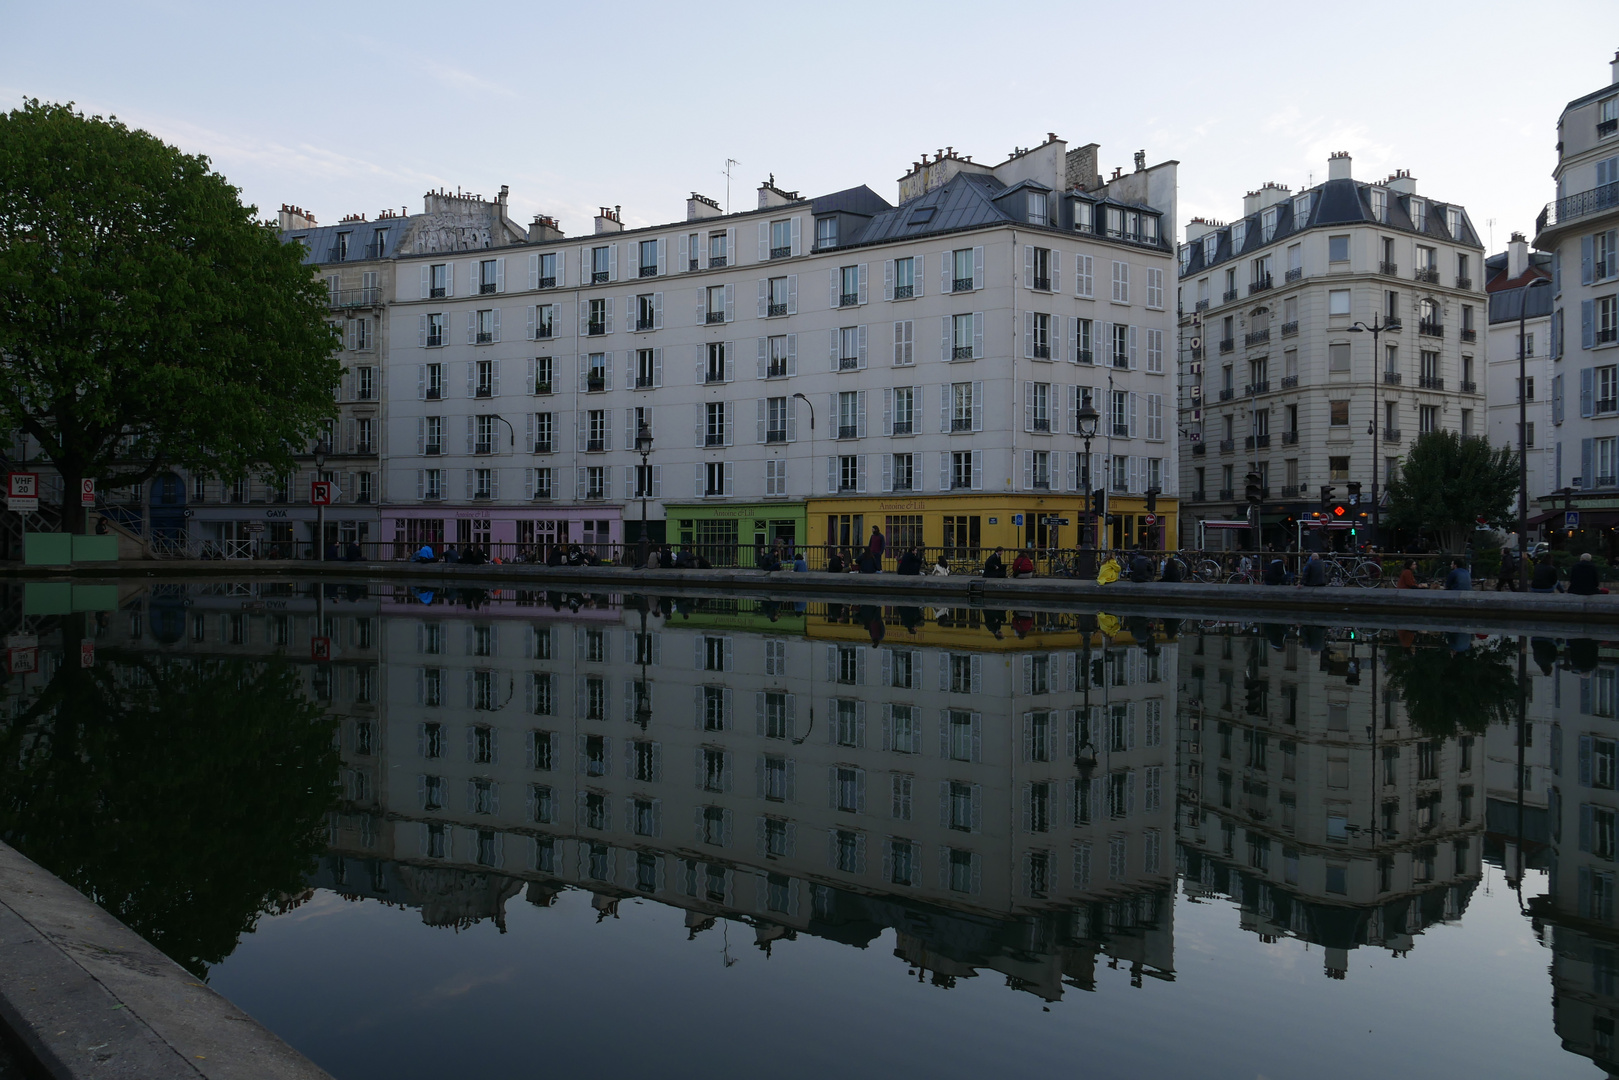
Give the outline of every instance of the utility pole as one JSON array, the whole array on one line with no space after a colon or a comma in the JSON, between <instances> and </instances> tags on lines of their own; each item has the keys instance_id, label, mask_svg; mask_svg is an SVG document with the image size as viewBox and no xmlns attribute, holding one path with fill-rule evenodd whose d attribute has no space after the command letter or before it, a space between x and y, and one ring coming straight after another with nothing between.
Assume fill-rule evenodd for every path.
<instances>
[{"instance_id":1,"label":"utility pole","mask_svg":"<svg viewBox=\"0 0 1619 1080\"><path fill-rule=\"evenodd\" d=\"M728 216L731 211L730 204L730 191L732 175L732 168L740 164L740 162L734 159L727 158L724 171L726 178L726 213Z\"/></svg>"}]
</instances>

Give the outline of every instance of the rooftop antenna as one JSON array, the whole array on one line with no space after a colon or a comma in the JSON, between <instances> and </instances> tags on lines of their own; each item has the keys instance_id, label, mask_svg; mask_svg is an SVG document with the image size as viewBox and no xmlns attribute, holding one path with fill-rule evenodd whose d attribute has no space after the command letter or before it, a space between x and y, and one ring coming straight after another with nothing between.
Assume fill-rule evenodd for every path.
<instances>
[{"instance_id":1,"label":"rooftop antenna","mask_svg":"<svg viewBox=\"0 0 1619 1080\"><path fill-rule=\"evenodd\" d=\"M740 164L740 162L734 159L727 158L726 161L725 173L727 181L726 192L726 214L730 214L730 188L732 173L732 167Z\"/></svg>"},{"instance_id":2,"label":"rooftop antenna","mask_svg":"<svg viewBox=\"0 0 1619 1080\"><path fill-rule=\"evenodd\" d=\"M1496 219L1492 217L1486 220L1489 238L1489 250L1493 251L1493 229Z\"/></svg>"}]
</instances>

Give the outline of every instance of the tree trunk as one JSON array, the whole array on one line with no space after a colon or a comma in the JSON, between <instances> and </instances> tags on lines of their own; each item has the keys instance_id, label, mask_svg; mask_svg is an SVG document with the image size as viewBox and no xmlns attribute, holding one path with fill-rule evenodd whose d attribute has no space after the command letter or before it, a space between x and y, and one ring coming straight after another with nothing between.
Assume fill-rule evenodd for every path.
<instances>
[{"instance_id":1,"label":"tree trunk","mask_svg":"<svg viewBox=\"0 0 1619 1080\"><path fill-rule=\"evenodd\" d=\"M60 506L60 530L67 533L83 533L86 515L80 500L80 491L83 479L82 470L73 466L64 464L57 468L63 484Z\"/></svg>"}]
</instances>

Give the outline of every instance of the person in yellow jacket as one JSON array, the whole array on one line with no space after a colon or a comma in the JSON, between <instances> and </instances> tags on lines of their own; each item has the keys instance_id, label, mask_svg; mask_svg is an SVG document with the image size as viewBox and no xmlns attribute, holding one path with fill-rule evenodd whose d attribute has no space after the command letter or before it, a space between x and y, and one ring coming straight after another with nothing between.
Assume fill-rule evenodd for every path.
<instances>
[{"instance_id":1,"label":"person in yellow jacket","mask_svg":"<svg viewBox=\"0 0 1619 1080\"><path fill-rule=\"evenodd\" d=\"M1119 579L1121 575L1121 567L1116 558L1110 557L1100 565L1096 580L1099 585L1109 584Z\"/></svg>"}]
</instances>

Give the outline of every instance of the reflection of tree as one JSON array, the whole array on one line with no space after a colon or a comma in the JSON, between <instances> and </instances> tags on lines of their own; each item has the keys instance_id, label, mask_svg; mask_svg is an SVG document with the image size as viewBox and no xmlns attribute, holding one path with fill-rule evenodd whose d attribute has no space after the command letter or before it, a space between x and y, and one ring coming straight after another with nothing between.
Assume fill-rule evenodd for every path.
<instances>
[{"instance_id":1,"label":"reflection of tree","mask_svg":"<svg viewBox=\"0 0 1619 1080\"><path fill-rule=\"evenodd\" d=\"M335 803L337 767L330 720L303 693L296 670L285 661L200 660L101 654L91 671L65 665L23 715L0 724L0 836L79 889L198 976L231 952L238 937L289 894L296 894L324 844L323 815Z\"/></svg>"},{"instance_id":2,"label":"reflection of tree","mask_svg":"<svg viewBox=\"0 0 1619 1080\"><path fill-rule=\"evenodd\" d=\"M1482 733L1491 722L1505 723L1515 719L1518 688L1515 670L1516 642L1500 641L1456 651L1446 646L1417 647L1409 650L1391 647L1384 653L1388 690L1403 700L1414 730L1430 737L1444 738L1463 733Z\"/></svg>"}]
</instances>

